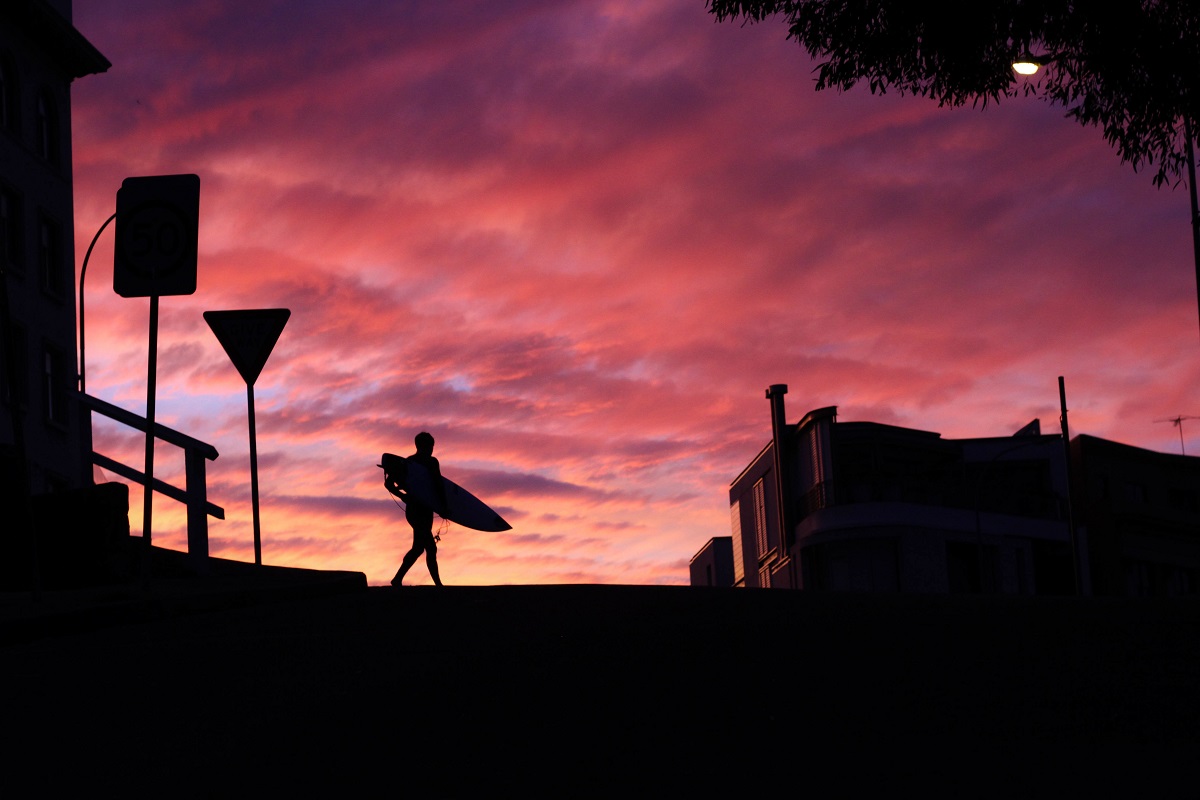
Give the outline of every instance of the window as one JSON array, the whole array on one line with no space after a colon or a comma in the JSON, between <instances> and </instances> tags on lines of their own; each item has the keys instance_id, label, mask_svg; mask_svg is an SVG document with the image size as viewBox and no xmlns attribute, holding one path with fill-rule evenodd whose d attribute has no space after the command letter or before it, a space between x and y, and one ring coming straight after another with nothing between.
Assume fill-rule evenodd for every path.
<instances>
[{"instance_id":1,"label":"window","mask_svg":"<svg viewBox=\"0 0 1200 800\"><path fill-rule=\"evenodd\" d=\"M1128 596L1142 597L1151 596L1153 592L1150 571L1150 565L1146 562L1126 559L1123 564L1125 575L1125 589Z\"/></svg>"},{"instance_id":2,"label":"window","mask_svg":"<svg viewBox=\"0 0 1200 800\"><path fill-rule=\"evenodd\" d=\"M753 502L755 537L757 549L757 556L761 558L765 557L769 548L766 513L765 492L764 478L760 478L753 486Z\"/></svg>"},{"instance_id":3,"label":"window","mask_svg":"<svg viewBox=\"0 0 1200 800\"><path fill-rule=\"evenodd\" d=\"M1177 486L1168 487L1168 500L1172 508L1187 512L1194 512L1200 509L1200 497L1197 492L1189 488Z\"/></svg>"},{"instance_id":4,"label":"window","mask_svg":"<svg viewBox=\"0 0 1200 800\"><path fill-rule=\"evenodd\" d=\"M745 578L744 565L740 500L735 500L731 506L731 521L734 570L734 585L741 585Z\"/></svg>"},{"instance_id":5,"label":"window","mask_svg":"<svg viewBox=\"0 0 1200 800\"><path fill-rule=\"evenodd\" d=\"M1147 597L1194 595L1196 591L1196 575L1194 569L1174 564L1148 562L1135 559L1124 559L1122 563L1125 574L1125 590L1127 595Z\"/></svg>"},{"instance_id":6,"label":"window","mask_svg":"<svg viewBox=\"0 0 1200 800\"><path fill-rule=\"evenodd\" d=\"M54 424L65 426L67 422L68 384L67 363L62 351L48 343L43 350L43 370L42 377L44 410L47 421Z\"/></svg>"},{"instance_id":7,"label":"window","mask_svg":"<svg viewBox=\"0 0 1200 800\"><path fill-rule=\"evenodd\" d=\"M61 134L57 108L53 96L49 90L44 90L38 95L36 123L36 141L37 153L44 161L53 166L59 166L61 158Z\"/></svg>"},{"instance_id":8,"label":"window","mask_svg":"<svg viewBox=\"0 0 1200 800\"><path fill-rule=\"evenodd\" d=\"M1056 595L1065 596L1075 594L1075 563L1070 544L1066 542L1033 539L1031 543L1034 592L1039 595Z\"/></svg>"},{"instance_id":9,"label":"window","mask_svg":"<svg viewBox=\"0 0 1200 800\"><path fill-rule=\"evenodd\" d=\"M1127 481L1124 485L1124 498L1127 503L1135 505L1144 505L1147 501L1147 491L1145 485L1134 481Z\"/></svg>"},{"instance_id":10,"label":"window","mask_svg":"<svg viewBox=\"0 0 1200 800\"><path fill-rule=\"evenodd\" d=\"M1166 592L1168 596L1192 595L1196 593L1195 570L1175 565L1166 566L1167 571L1166 582Z\"/></svg>"},{"instance_id":11,"label":"window","mask_svg":"<svg viewBox=\"0 0 1200 800\"><path fill-rule=\"evenodd\" d=\"M68 491L73 488L72 484L65 478L48 470L43 472L43 480L48 492L53 493Z\"/></svg>"},{"instance_id":12,"label":"window","mask_svg":"<svg viewBox=\"0 0 1200 800\"><path fill-rule=\"evenodd\" d=\"M43 214L39 216L38 233L38 257L39 271L43 289L53 297L64 298L68 295L65 264L63 256L62 233L61 226L54 220Z\"/></svg>"},{"instance_id":13,"label":"window","mask_svg":"<svg viewBox=\"0 0 1200 800\"><path fill-rule=\"evenodd\" d=\"M988 593L996 591L996 555L994 546L977 544L973 542L947 541L945 545L945 552L948 586L950 593Z\"/></svg>"},{"instance_id":14,"label":"window","mask_svg":"<svg viewBox=\"0 0 1200 800\"><path fill-rule=\"evenodd\" d=\"M850 539L809 546L804 549L801 558L805 570L806 586L817 590L894 592L900 589L899 558L896 541L891 539Z\"/></svg>"},{"instance_id":15,"label":"window","mask_svg":"<svg viewBox=\"0 0 1200 800\"><path fill-rule=\"evenodd\" d=\"M15 272L21 272L23 236L22 223L23 219L20 195L14 190L0 183L0 266L11 268Z\"/></svg>"},{"instance_id":16,"label":"window","mask_svg":"<svg viewBox=\"0 0 1200 800\"><path fill-rule=\"evenodd\" d=\"M24 328L18 324L14 324L14 339L10 350L6 341L0 349L0 394L5 403L12 404L15 398L20 407L28 407L28 367L27 336ZM9 358L11 353L13 360L12 365L16 370L10 370ZM4 335L5 331L0 331L0 338Z\"/></svg>"}]
</instances>

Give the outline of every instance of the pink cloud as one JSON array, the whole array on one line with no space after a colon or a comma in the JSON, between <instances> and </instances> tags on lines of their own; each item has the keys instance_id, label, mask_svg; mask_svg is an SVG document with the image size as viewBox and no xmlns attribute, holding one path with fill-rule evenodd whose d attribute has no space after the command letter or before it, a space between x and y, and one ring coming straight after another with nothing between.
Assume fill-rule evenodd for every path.
<instances>
[{"instance_id":1,"label":"pink cloud","mask_svg":"<svg viewBox=\"0 0 1200 800\"><path fill-rule=\"evenodd\" d=\"M409 451L416 430L433 430L447 474L499 507L516 528L504 537L452 530L441 551L448 582L686 582L686 559L710 537L728 531L727 484L770 436L763 387L787 381L791 414L836 403L844 419L871 419L961 436L1007 434L1037 415L1048 425L1057 415L1057 375L1067 375L1074 429L1173 452L1179 431L1153 420L1193 412L1200 373L1186 198L1124 167L1095 131L1081 129L1037 102L1017 101L981 112L939 109L921 99L813 92L808 60L772 26L718 25L694 2L531 2L405 8L386 2L238 4L208 0L179 9L141 0L76 4L76 23L115 66L74 86L77 253L111 212L116 188L125 176L192 171L201 175L201 259L197 295L162 299L159 416L222 453L209 467L213 501L226 506L227 520L212 522L214 553L250 557L245 387L200 316L209 308L290 307L293 315L255 388L267 561L363 571L376 583L389 579L407 545L407 527L380 484L378 454ZM111 233L99 241L88 272L88 390L137 411L145 399L146 303L111 295ZM182 542L182 512L155 505L164 540ZM102 438L140 464L138 437L106 432Z\"/></svg>"}]
</instances>

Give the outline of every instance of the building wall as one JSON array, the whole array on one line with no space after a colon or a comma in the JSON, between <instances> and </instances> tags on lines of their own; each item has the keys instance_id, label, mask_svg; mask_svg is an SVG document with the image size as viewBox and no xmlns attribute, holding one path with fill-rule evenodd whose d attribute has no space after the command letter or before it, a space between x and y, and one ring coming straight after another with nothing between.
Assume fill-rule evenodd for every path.
<instances>
[{"instance_id":1,"label":"building wall","mask_svg":"<svg viewBox=\"0 0 1200 800\"><path fill-rule=\"evenodd\" d=\"M794 429L789 437L792 445L791 457L794 465L792 472L795 482L794 495L787 500L793 507L792 519L798 522L814 511L827 507L836 501L835 495L837 486L833 457L833 431L836 421L836 406L809 412Z\"/></svg>"},{"instance_id":2,"label":"building wall","mask_svg":"<svg viewBox=\"0 0 1200 800\"><path fill-rule=\"evenodd\" d=\"M732 547L737 564L735 585L753 587L922 592L995 592L1017 594L1060 594L1074 591L1065 449L1059 435L1040 436L1040 425L1029 424L1014 436L956 440L945 440L937 433L866 422L838 423L836 406L809 411L798 424L786 425L730 485ZM774 448L784 451L790 477L780 498L774 490ZM778 430L786 386L776 385L767 391L774 428ZM776 520L789 514L795 522L790 544L783 548Z\"/></svg>"},{"instance_id":3,"label":"building wall","mask_svg":"<svg viewBox=\"0 0 1200 800\"><path fill-rule=\"evenodd\" d=\"M734 573L732 537L714 537L693 557L689 565L690 585L695 586L730 587L734 585Z\"/></svg>"},{"instance_id":4,"label":"building wall","mask_svg":"<svg viewBox=\"0 0 1200 800\"><path fill-rule=\"evenodd\" d=\"M828 508L810 515L798 528L799 560L803 566L805 587L818 589L957 593L1057 594L1070 574L1070 562L1045 564L1044 547L1053 547L1048 553L1061 555L1067 547L1068 533L1065 520L1038 520L1000 515L988 515L978 527L973 510L941 508L904 503L853 503Z\"/></svg>"},{"instance_id":5,"label":"building wall","mask_svg":"<svg viewBox=\"0 0 1200 800\"><path fill-rule=\"evenodd\" d=\"M817 492L808 480L797 487L800 509L796 540L804 587L821 589L874 591L1034 593L1054 584L1049 578L1042 587L1034 578L1035 551L1041 565L1041 548L1033 548L1032 537L1063 545L1069 540L1065 509L1065 483L1064 454L1058 437L1028 436L970 440L944 440L939 434L873 423L836 423L828 410L808 414L797 428L797 458L800 464L822 463L825 478Z\"/></svg>"},{"instance_id":6,"label":"building wall","mask_svg":"<svg viewBox=\"0 0 1200 800\"><path fill-rule=\"evenodd\" d=\"M20 410L33 492L44 492L90 484L90 420L73 400L77 372L70 90L73 79L108 68L108 62L69 25L70 2L62 0L51 5L41 0L8 0L0 6L0 63L3 69L3 112L0 119L0 249L8 293L11 327L0 326L0 358L6 359L0 372L0 443L12 458L14 445L13 411ZM9 378L8 359L16 366L16 381Z\"/></svg>"},{"instance_id":7,"label":"building wall","mask_svg":"<svg viewBox=\"0 0 1200 800\"><path fill-rule=\"evenodd\" d=\"M772 566L780 560L778 518L778 500L774 476L774 445L768 444L733 483L730 490L732 546L741 556L741 573L735 575L735 584L749 588L769 588L775 575ZM735 566L739 558L735 555Z\"/></svg>"},{"instance_id":8,"label":"building wall","mask_svg":"<svg viewBox=\"0 0 1200 800\"><path fill-rule=\"evenodd\" d=\"M793 426L781 423L786 386L778 383L767 390L774 438L730 485L734 585L747 587L920 592L994 592L1014 594L1200 595L1200 458L1154 452L1088 436L1072 439L1069 458L1060 435L1041 435L1037 419L1011 436L948 440L936 433L865 422L837 423L835 406L814 410ZM781 493L776 491L774 453L779 447L789 476ZM792 536L781 539L777 521L783 516L793 519Z\"/></svg>"},{"instance_id":9,"label":"building wall","mask_svg":"<svg viewBox=\"0 0 1200 800\"><path fill-rule=\"evenodd\" d=\"M1163 596L1200 594L1200 458L1150 451L1089 436L1079 436L1071 443L1078 510L1077 519L1087 536L1094 593L1104 595Z\"/></svg>"}]
</instances>

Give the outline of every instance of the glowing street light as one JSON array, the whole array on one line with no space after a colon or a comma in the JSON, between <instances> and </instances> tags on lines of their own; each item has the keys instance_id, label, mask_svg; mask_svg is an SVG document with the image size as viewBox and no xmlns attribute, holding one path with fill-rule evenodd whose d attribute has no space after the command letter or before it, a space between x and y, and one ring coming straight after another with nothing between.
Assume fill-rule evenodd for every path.
<instances>
[{"instance_id":1,"label":"glowing street light","mask_svg":"<svg viewBox=\"0 0 1200 800\"><path fill-rule=\"evenodd\" d=\"M1041 65L1038 60L1032 57L1026 56L1015 60L1012 64L1013 70L1019 74L1025 76L1030 76L1036 73L1040 69Z\"/></svg>"}]
</instances>

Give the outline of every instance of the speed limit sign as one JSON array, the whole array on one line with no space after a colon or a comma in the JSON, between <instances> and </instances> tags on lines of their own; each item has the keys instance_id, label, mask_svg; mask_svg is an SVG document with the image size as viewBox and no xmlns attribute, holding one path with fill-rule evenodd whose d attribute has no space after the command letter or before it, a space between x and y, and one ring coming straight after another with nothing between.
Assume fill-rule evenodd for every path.
<instances>
[{"instance_id":1,"label":"speed limit sign","mask_svg":"<svg viewBox=\"0 0 1200 800\"><path fill-rule=\"evenodd\" d=\"M114 291L125 298L194 294L196 289L199 195L200 181L196 174L126 178L117 193L116 240L114 255Z\"/></svg>"}]
</instances>

